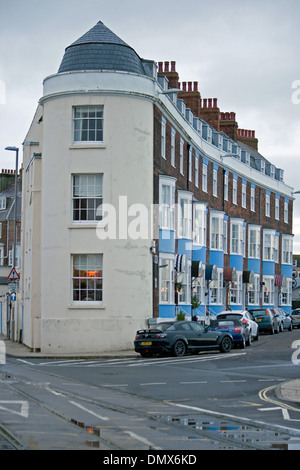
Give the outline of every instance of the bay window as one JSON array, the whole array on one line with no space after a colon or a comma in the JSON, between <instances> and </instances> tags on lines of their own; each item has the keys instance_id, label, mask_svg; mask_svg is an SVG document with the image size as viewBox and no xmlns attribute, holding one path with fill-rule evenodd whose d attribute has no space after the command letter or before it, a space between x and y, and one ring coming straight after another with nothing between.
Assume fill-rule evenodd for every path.
<instances>
[{"instance_id":1,"label":"bay window","mask_svg":"<svg viewBox=\"0 0 300 470\"><path fill-rule=\"evenodd\" d=\"M194 244L202 246L206 246L206 207L206 203L203 203L195 202L193 206L193 240Z\"/></svg>"},{"instance_id":2,"label":"bay window","mask_svg":"<svg viewBox=\"0 0 300 470\"><path fill-rule=\"evenodd\" d=\"M183 238L192 239L192 194L184 191L179 191L178 194L178 237Z\"/></svg>"},{"instance_id":3,"label":"bay window","mask_svg":"<svg viewBox=\"0 0 300 470\"><path fill-rule=\"evenodd\" d=\"M223 251L223 240L224 220L224 216L223 212L211 211L210 218L210 249L212 250Z\"/></svg>"},{"instance_id":4,"label":"bay window","mask_svg":"<svg viewBox=\"0 0 300 470\"><path fill-rule=\"evenodd\" d=\"M293 263L293 237L290 235L282 235L282 264L288 264L292 265Z\"/></svg>"},{"instance_id":5,"label":"bay window","mask_svg":"<svg viewBox=\"0 0 300 470\"><path fill-rule=\"evenodd\" d=\"M160 177L159 196L159 224L160 228L172 230L176 229L175 228L175 179L170 177Z\"/></svg>"}]
</instances>

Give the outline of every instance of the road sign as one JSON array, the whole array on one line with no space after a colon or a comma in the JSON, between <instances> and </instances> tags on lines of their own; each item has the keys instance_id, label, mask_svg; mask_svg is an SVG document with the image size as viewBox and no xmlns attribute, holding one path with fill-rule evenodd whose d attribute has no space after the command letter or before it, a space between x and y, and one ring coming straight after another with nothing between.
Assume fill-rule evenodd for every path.
<instances>
[{"instance_id":1,"label":"road sign","mask_svg":"<svg viewBox=\"0 0 300 470\"><path fill-rule=\"evenodd\" d=\"M16 280L19 280L20 278L20 277L16 270L14 269L16 268L12 268L12 269L9 274L8 276L8 280L12 281Z\"/></svg>"},{"instance_id":2,"label":"road sign","mask_svg":"<svg viewBox=\"0 0 300 470\"><path fill-rule=\"evenodd\" d=\"M16 292L11 292L10 298L11 302L15 302L17 298Z\"/></svg>"}]
</instances>

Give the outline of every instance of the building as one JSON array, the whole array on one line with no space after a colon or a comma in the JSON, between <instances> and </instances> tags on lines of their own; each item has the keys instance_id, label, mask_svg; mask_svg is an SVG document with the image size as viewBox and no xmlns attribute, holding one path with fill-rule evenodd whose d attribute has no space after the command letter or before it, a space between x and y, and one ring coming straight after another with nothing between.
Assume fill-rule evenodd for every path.
<instances>
[{"instance_id":1,"label":"building","mask_svg":"<svg viewBox=\"0 0 300 470\"><path fill-rule=\"evenodd\" d=\"M14 255L14 235L15 213L15 170L9 170L5 169L0 174L0 267L0 333L10 338L14 338L14 329L18 330L20 334L22 327L14 321L19 317L16 311L18 307L18 302L11 302L11 293L15 292L17 295L18 289L18 280L11 282L8 278L13 267ZM17 199L16 222L16 258L15 267L18 273L20 272L21 258L21 215L22 193L22 180L20 174L17 179Z\"/></svg>"},{"instance_id":2,"label":"building","mask_svg":"<svg viewBox=\"0 0 300 470\"><path fill-rule=\"evenodd\" d=\"M281 305L288 311L291 307L292 258L292 189L283 182L283 172L259 154L256 132L238 129L235 113L221 112L216 99L202 99L196 82L180 83L175 62L156 63L139 57L135 51L99 21L94 27L66 49L58 73L45 78L42 97L24 143L22 281L23 341L30 347L47 352L98 352L132 347L135 331L151 322L172 318L181 310L188 315L202 316L207 312L214 314L225 308L239 309L248 306Z\"/></svg>"}]
</instances>

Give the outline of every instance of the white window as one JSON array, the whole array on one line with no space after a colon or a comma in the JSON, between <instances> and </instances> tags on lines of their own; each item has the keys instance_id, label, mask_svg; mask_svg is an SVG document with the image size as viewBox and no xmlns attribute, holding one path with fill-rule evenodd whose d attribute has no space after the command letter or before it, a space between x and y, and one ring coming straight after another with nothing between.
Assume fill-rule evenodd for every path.
<instances>
[{"instance_id":1,"label":"white window","mask_svg":"<svg viewBox=\"0 0 300 470\"><path fill-rule=\"evenodd\" d=\"M242 184L242 207L245 208L246 208L247 205L246 200L246 184L244 181Z\"/></svg>"},{"instance_id":2,"label":"white window","mask_svg":"<svg viewBox=\"0 0 300 470\"><path fill-rule=\"evenodd\" d=\"M277 263L279 262L279 235L277 235L275 234L274 242L273 255L273 262L274 260L276 264Z\"/></svg>"},{"instance_id":3,"label":"white window","mask_svg":"<svg viewBox=\"0 0 300 470\"><path fill-rule=\"evenodd\" d=\"M249 225L248 228L248 256L249 258L260 259L261 255L260 250L261 252L261 227L259 226L253 225Z\"/></svg>"},{"instance_id":4,"label":"white window","mask_svg":"<svg viewBox=\"0 0 300 470\"><path fill-rule=\"evenodd\" d=\"M217 268L217 280L212 280L209 285L209 304L218 305L222 305L223 303L223 268Z\"/></svg>"},{"instance_id":5,"label":"white window","mask_svg":"<svg viewBox=\"0 0 300 470\"><path fill-rule=\"evenodd\" d=\"M287 223L288 223L288 203L286 200L284 203L284 222Z\"/></svg>"},{"instance_id":6,"label":"white window","mask_svg":"<svg viewBox=\"0 0 300 470\"><path fill-rule=\"evenodd\" d=\"M193 281L193 293L197 298L200 305L205 305L206 301L205 291L206 287L205 274L205 265L202 265L202 274Z\"/></svg>"},{"instance_id":7,"label":"white window","mask_svg":"<svg viewBox=\"0 0 300 470\"><path fill-rule=\"evenodd\" d=\"M253 186L251 186L251 205L250 207L251 211L255 212L255 187Z\"/></svg>"},{"instance_id":8,"label":"white window","mask_svg":"<svg viewBox=\"0 0 300 470\"><path fill-rule=\"evenodd\" d=\"M0 197L0 210L5 210L6 208L6 197Z\"/></svg>"},{"instance_id":9,"label":"white window","mask_svg":"<svg viewBox=\"0 0 300 470\"><path fill-rule=\"evenodd\" d=\"M203 162L202 169L202 191L207 192L207 178L208 166L207 164Z\"/></svg>"},{"instance_id":10,"label":"white window","mask_svg":"<svg viewBox=\"0 0 300 470\"><path fill-rule=\"evenodd\" d=\"M159 303L170 304L174 303L174 260L163 256L161 256L159 262L160 269L159 270L159 277L160 283L159 294Z\"/></svg>"},{"instance_id":11,"label":"white window","mask_svg":"<svg viewBox=\"0 0 300 470\"><path fill-rule=\"evenodd\" d=\"M184 142L182 138L180 138L180 172L183 176L184 172Z\"/></svg>"},{"instance_id":12,"label":"white window","mask_svg":"<svg viewBox=\"0 0 300 470\"><path fill-rule=\"evenodd\" d=\"M80 174L78 175L73 175L72 181L73 183L72 193L73 207L73 222L94 222L102 219L101 208L103 201L103 174Z\"/></svg>"},{"instance_id":13,"label":"white window","mask_svg":"<svg viewBox=\"0 0 300 470\"><path fill-rule=\"evenodd\" d=\"M82 106L80 107L75 107L73 112L74 132L74 142L103 142L103 106Z\"/></svg>"},{"instance_id":14,"label":"white window","mask_svg":"<svg viewBox=\"0 0 300 470\"><path fill-rule=\"evenodd\" d=\"M213 169L213 196L218 197L218 173L217 169Z\"/></svg>"},{"instance_id":15,"label":"white window","mask_svg":"<svg viewBox=\"0 0 300 470\"><path fill-rule=\"evenodd\" d=\"M282 264L288 264L292 265L293 263L293 237L288 235L282 235Z\"/></svg>"},{"instance_id":16,"label":"white window","mask_svg":"<svg viewBox=\"0 0 300 470\"><path fill-rule=\"evenodd\" d=\"M268 305L273 305L274 303L274 276L263 276L263 304Z\"/></svg>"},{"instance_id":17,"label":"white window","mask_svg":"<svg viewBox=\"0 0 300 470\"><path fill-rule=\"evenodd\" d=\"M4 244L2 243L0 243L0 266L3 266L4 264Z\"/></svg>"},{"instance_id":18,"label":"white window","mask_svg":"<svg viewBox=\"0 0 300 470\"><path fill-rule=\"evenodd\" d=\"M242 304L242 272L238 271L236 273L236 281L232 281L230 284L230 304L234 304L238 305Z\"/></svg>"},{"instance_id":19,"label":"white window","mask_svg":"<svg viewBox=\"0 0 300 470\"><path fill-rule=\"evenodd\" d=\"M228 172L225 172L224 177L224 200L228 201Z\"/></svg>"},{"instance_id":20,"label":"white window","mask_svg":"<svg viewBox=\"0 0 300 470\"><path fill-rule=\"evenodd\" d=\"M278 220L280 219L280 200L277 196L275 199L275 219Z\"/></svg>"},{"instance_id":21,"label":"white window","mask_svg":"<svg viewBox=\"0 0 300 470\"><path fill-rule=\"evenodd\" d=\"M176 132L173 127L171 131L171 164L174 168L175 166L175 140Z\"/></svg>"},{"instance_id":22,"label":"white window","mask_svg":"<svg viewBox=\"0 0 300 470\"><path fill-rule=\"evenodd\" d=\"M270 194L268 193L266 193L265 208L265 213L266 217L270 217Z\"/></svg>"},{"instance_id":23,"label":"white window","mask_svg":"<svg viewBox=\"0 0 300 470\"><path fill-rule=\"evenodd\" d=\"M193 240L194 244L202 246L206 246L206 218L207 220L206 212L206 204L202 203L195 202L193 206Z\"/></svg>"},{"instance_id":24,"label":"white window","mask_svg":"<svg viewBox=\"0 0 300 470\"><path fill-rule=\"evenodd\" d=\"M164 158L166 158L166 120L163 116L162 118L161 127L161 156Z\"/></svg>"},{"instance_id":25,"label":"white window","mask_svg":"<svg viewBox=\"0 0 300 470\"><path fill-rule=\"evenodd\" d=\"M73 265L72 268L72 302L102 302L103 298L103 271L102 273L103 258L102 254L78 254L72 256Z\"/></svg>"},{"instance_id":26,"label":"white window","mask_svg":"<svg viewBox=\"0 0 300 470\"><path fill-rule=\"evenodd\" d=\"M245 222L241 219L231 219L230 224L231 229L230 244L230 252L231 254L240 255L244 256L244 231L243 222Z\"/></svg>"},{"instance_id":27,"label":"white window","mask_svg":"<svg viewBox=\"0 0 300 470\"><path fill-rule=\"evenodd\" d=\"M189 150L189 181L192 182L192 169L193 165L192 154L192 147L190 147Z\"/></svg>"},{"instance_id":28,"label":"white window","mask_svg":"<svg viewBox=\"0 0 300 470\"><path fill-rule=\"evenodd\" d=\"M159 198L159 224L160 228L168 229L173 231L175 228L175 178L160 177Z\"/></svg>"},{"instance_id":29,"label":"white window","mask_svg":"<svg viewBox=\"0 0 300 470\"><path fill-rule=\"evenodd\" d=\"M191 272L191 266L190 261L188 261L187 268L186 272L183 272L178 275L177 276L177 283L180 283L180 288L178 291L178 304L190 304L191 298L191 286L190 282L191 276L190 270Z\"/></svg>"},{"instance_id":30,"label":"white window","mask_svg":"<svg viewBox=\"0 0 300 470\"><path fill-rule=\"evenodd\" d=\"M192 194L184 191L179 191L178 194L178 237L183 238L192 239Z\"/></svg>"},{"instance_id":31,"label":"white window","mask_svg":"<svg viewBox=\"0 0 300 470\"><path fill-rule=\"evenodd\" d=\"M254 274L254 278L253 283L249 283L248 290L248 304L251 305L259 305L260 287L260 275L258 274Z\"/></svg>"},{"instance_id":32,"label":"white window","mask_svg":"<svg viewBox=\"0 0 300 470\"><path fill-rule=\"evenodd\" d=\"M281 305L289 306L292 305L292 279L286 279L286 286L281 288Z\"/></svg>"},{"instance_id":33,"label":"white window","mask_svg":"<svg viewBox=\"0 0 300 470\"><path fill-rule=\"evenodd\" d=\"M228 221L224 219L223 230L223 245L224 253L228 254Z\"/></svg>"},{"instance_id":34,"label":"white window","mask_svg":"<svg viewBox=\"0 0 300 470\"><path fill-rule=\"evenodd\" d=\"M233 186L232 199L232 203L236 205L237 205L237 179L234 178L233 181Z\"/></svg>"},{"instance_id":35,"label":"white window","mask_svg":"<svg viewBox=\"0 0 300 470\"><path fill-rule=\"evenodd\" d=\"M195 186L198 187L199 187L199 158L196 154L195 159Z\"/></svg>"},{"instance_id":36,"label":"white window","mask_svg":"<svg viewBox=\"0 0 300 470\"><path fill-rule=\"evenodd\" d=\"M223 249L223 241L224 219L224 214L215 211L211 211L210 218L210 249L213 250L222 251Z\"/></svg>"},{"instance_id":37,"label":"white window","mask_svg":"<svg viewBox=\"0 0 300 470\"><path fill-rule=\"evenodd\" d=\"M263 233L263 260L266 261L275 261L276 257L275 230L264 230Z\"/></svg>"}]
</instances>

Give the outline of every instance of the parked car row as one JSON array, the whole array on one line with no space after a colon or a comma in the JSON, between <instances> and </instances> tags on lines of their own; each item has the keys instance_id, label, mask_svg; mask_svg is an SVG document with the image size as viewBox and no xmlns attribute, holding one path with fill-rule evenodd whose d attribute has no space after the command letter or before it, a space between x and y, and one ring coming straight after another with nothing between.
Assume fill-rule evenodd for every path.
<instances>
[{"instance_id":1,"label":"parked car row","mask_svg":"<svg viewBox=\"0 0 300 470\"><path fill-rule=\"evenodd\" d=\"M134 342L135 351L143 357L150 357L156 354L171 354L178 357L183 356L188 353L197 353L203 350L218 350L224 353L229 352L235 345L244 348L251 345L252 340L258 340L259 334L265 332L272 334L279 333L285 329L291 331L294 325L300 327L300 309L293 311L292 315L287 315L282 308L269 309L260 308L256 309L233 311L224 311L220 313L206 326L194 321L167 321L156 324L147 329L138 330Z\"/></svg>"}]
</instances>

